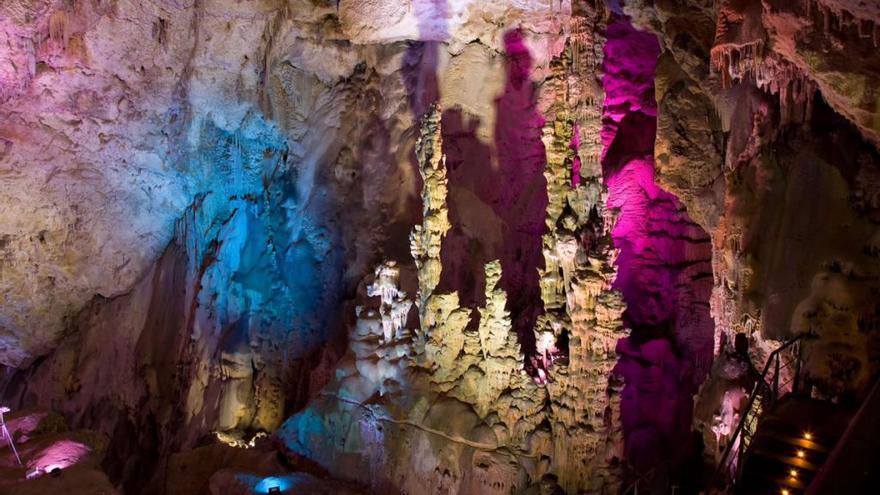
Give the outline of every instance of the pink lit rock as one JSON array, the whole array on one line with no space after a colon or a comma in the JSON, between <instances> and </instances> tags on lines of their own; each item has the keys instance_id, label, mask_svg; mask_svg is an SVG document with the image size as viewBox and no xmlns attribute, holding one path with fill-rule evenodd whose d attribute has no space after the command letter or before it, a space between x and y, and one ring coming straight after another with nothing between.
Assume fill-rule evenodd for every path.
<instances>
[{"instance_id":1,"label":"pink lit rock","mask_svg":"<svg viewBox=\"0 0 880 495\"><path fill-rule=\"evenodd\" d=\"M707 372L712 355L712 322L707 308L711 289L710 266L711 248L708 238L699 226L691 222L684 207L675 196L658 186L654 178L653 146L656 129L656 104L654 100L654 73L659 47L654 35L637 31L624 19L609 25L606 35L604 84L606 91L603 136L603 166L608 188L608 206L620 212L611 235L620 253L617 260L618 276L613 287L622 291L627 308L624 318L633 335L619 342L617 349L620 359L615 369L626 383L621 400L621 413L626 443L625 453L628 461L638 471L645 471L665 459L675 463L684 455L689 433L693 394Z\"/></svg>"},{"instance_id":2,"label":"pink lit rock","mask_svg":"<svg viewBox=\"0 0 880 495\"><path fill-rule=\"evenodd\" d=\"M50 473L56 469L65 469L76 464L85 458L92 450L87 446L82 443L70 440L60 440L53 443L48 447L42 450L26 462L30 472L36 473L30 477L35 477L45 474Z\"/></svg>"}]
</instances>

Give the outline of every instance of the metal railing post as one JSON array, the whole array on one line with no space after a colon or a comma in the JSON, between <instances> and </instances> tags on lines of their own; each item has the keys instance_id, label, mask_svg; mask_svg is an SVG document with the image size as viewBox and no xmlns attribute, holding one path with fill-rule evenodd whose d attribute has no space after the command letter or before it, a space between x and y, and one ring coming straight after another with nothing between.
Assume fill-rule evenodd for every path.
<instances>
[{"instance_id":1,"label":"metal railing post","mask_svg":"<svg viewBox=\"0 0 880 495\"><path fill-rule=\"evenodd\" d=\"M779 384L780 362L780 355L777 353L775 356L775 366L774 381L772 394L772 403L775 403L779 393Z\"/></svg>"},{"instance_id":2,"label":"metal railing post","mask_svg":"<svg viewBox=\"0 0 880 495\"><path fill-rule=\"evenodd\" d=\"M797 348L796 354L795 373L792 388L792 393L796 394L799 392L800 382L800 377L802 362L802 344L803 343L799 342L796 344Z\"/></svg>"}]
</instances>

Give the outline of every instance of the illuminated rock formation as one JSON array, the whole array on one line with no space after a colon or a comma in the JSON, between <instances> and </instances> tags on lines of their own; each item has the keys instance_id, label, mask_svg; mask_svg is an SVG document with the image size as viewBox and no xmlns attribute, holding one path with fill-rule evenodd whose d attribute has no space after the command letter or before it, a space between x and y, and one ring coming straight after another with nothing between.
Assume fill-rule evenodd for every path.
<instances>
[{"instance_id":1,"label":"illuminated rock formation","mask_svg":"<svg viewBox=\"0 0 880 495\"><path fill-rule=\"evenodd\" d=\"M548 151L545 169L549 200L544 241L545 268L541 272L542 298L546 314L538 319L535 353L527 357L520 348L501 282L504 268L498 260L485 264L485 302L474 311L460 306L459 292L445 293L439 285L445 269L441 262L444 236L450 231L447 201L451 187L442 150L439 107L431 106L423 119L417 154L423 181L423 218L410 237L418 277L420 326L410 332L416 339L400 348L398 366L380 380L371 379L373 367L386 364L381 347L362 339L371 313L360 310L353 346L356 372L332 383L307 410L288 421L280 434L291 455L313 458L337 476L351 477L340 459L350 455L377 469L368 479L359 473L356 479L376 489L383 486L405 487L414 481L403 473L419 472L418 478L430 486L466 490L476 480L489 483L480 489L506 491L551 474L565 490L600 490L615 487L619 475L613 466L622 446L618 409L619 387L611 377L617 340L622 335L620 294L609 290L615 276L610 231L600 221L613 218L605 209L597 139L581 149L573 132L577 125L592 125L601 113L594 107L600 102L598 64L581 54L580 72L571 73L573 45L554 64L546 95L552 102L547 111L555 117L544 126L544 145ZM362 425L358 441L318 443L336 431L349 431L365 421L371 423L368 442ZM432 436L430 451L420 450L419 464L412 464L413 450L423 435ZM436 424L436 413L441 410L456 410L458 417L453 424ZM581 12L580 24L603 22L597 11ZM500 451L517 459L513 469L501 469ZM461 446L471 449L475 466L461 462ZM574 166L579 154L591 158L579 170ZM396 405L416 402L423 405L409 410ZM390 395L382 390L388 382L396 382ZM365 402L378 390L382 400ZM345 424L334 426L329 418L340 418ZM368 286L367 295L385 292ZM582 45L594 46L594 40L579 40Z\"/></svg>"},{"instance_id":2,"label":"illuminated rock formation","mask_svg":"<svg viewBox=\"0 0 880 495\"><path fill-rule=\"evenodd\" d=\"M339 477L352 479L380 491L388 487L406 490L443 489L504 493L526 487L528 480L541 477L526 471L527 466L510 467L507 457L531 459L539 453L527 451L525 437L541 419L523 431L524 404L532 404L531 415L541 414L542 402L533 398L538 389L522 371L522 357L505 308L505 295L498 287L500 264L496 261L486 265L486 305L479 308L479 328L468 329L471 311L458 306L457 294L434 294L439 275L440 242L448 226L446 219L446 186L444 160L440 150L439 110L435 107L423 118L418 155L424 178L425 216L411 237L417 269L385 265L377 268L374 283L366 285L365 296L380 299L378 311L359 306L349 355L340 362L336 377L307 408L287 421L278 434L290 455L308 457ZM412 293L420 306L416 327L404 328L399 325L405 319L392 317L412 305L398 288L402 269L417 272L418 293ZM386 340L385 320L390 319L392 340ZM349 469L357 465L373 466L369 471ZM525 386L534 390L519 392Z\"/></svg>"},{"instance_id":3,"label":"illuminated rock formation","mask_svg":"<svg viewBox=\"0 0 880 495\"><path fill-rule=\"evenodd\" d=\"M714 9L699 10L694 2L646 7L643 2L629 3L626 9L640 25L658 32L662 48L657 74L658 132L655 154L659 182L675 193L712 238L714 287L711 301L715 330L716 359L727 363L737 334L746 337L753 367L761 369L768 354L783 340L811 330L822 337L805 347L813 393L818 397L864 395L867 374L876 373L863 349L871 339L875 307L855 301L878 282L873 259L875 207L855 197L867 197L863 180L877 162L874 109L860 84L874 76L878 62L872 37L880 13L872 3L824 0L801 2L718 2ZM718 420L743 404L729 405L747 377L748 366L716 364L698 402L696 424L703 430L709 453L718 454L726 442ZM830 294L831 285L837 294L845 294L846 304ZM847 316L831 321L841 307ZM829 346L839 350L833 356L825 351ZM842 155L831 149L850 149Z\"/></svg>"},{"instance_id":4,"label":"illuminated rock formation","mask_svg":"<svg viewBox=\"0 0 880 495\"><path fill-rule=\"evenodd\" d=\"M597 0L4 0L0 9L0 404L9 406L29 464L45 470L63 460L62 476L25 478L6 445L0 445L0 492L43 493L90 483L109 493L266 493L270 488L315 493L596 493L700 489L700 435L709 465L730 442L758 370L779 343L809 330L816 338L804 342L805 382L814 397L857 404L879 374L880 106L880 6L861 0L686 0L673 2Z\"/></svg>"},{"instance_id":5,"label":"illuminated rock formation","mask_svg":"<svg viewBox=\"0 0 880 495\"><path fill-rule=\"evenodd\" d=\"M507 460L535 456L503 441L481 419L478 411L498 408L494 401L512 376L519 376L519 362L505 346L516 338L481 345L478 331L456 339L452 327L441 325L430 328L434 332L444 332L465 356L458 360L442 360L442 350L431 355L427 347L422 357L414 339L419 328L393 327L394 341L385 341L380 315L391 309L381 302L379 311L359 308L359 317L351 339L351 351L338 365L335 379L300 413L289 419L277 434L289 455L305 457L318 463L335 476L360 482L375 491L441 489L502 493L523 488L529 478L523 466L513 467ZM502 294L494 294L494 301L485 308L487 336L491 336L491 328L505 322ZM376 281L367 287L365 294L375 293L381 283L385 293L399 293L396 275L383 279L390 266L378 268ZM489 271L489 279L498 282L497 263ZM408 306L412 301L398 300L397 305ZM422 362L430 363L431 369L422 368ZM460 363L470 363L472 367L462 367Z\"/></svg>"},{"instance_id":6,"label":"illuminated rock formation","mask_svg":"<svg viewBox=\"0 0 880 495\"><path fill-rule=\"evenodd\" d=\"M423 182L423 218L422 225L417 225L411 236L411 251L419 271L420 292L422 305L426 305L439 281L441 272L440 253L442 239L450 227L448 219L446 167L441 145L440 112L438 106L430 110L422 125L421 136L417 145L417 157ZM423 309L423 319L425 314L426 309Z\"/></svg>"},{"instance_id":7,"label":"illuminated rock formation","mask_svg":"<svg viewBox=\"0 0 880 495\"><path fill-rule=\"evenodd\" d=\"M595 130L600 120L602 95L600 80L602 39L597 35L604 20L602 10L584 9L575 13L571 23L578 28L570 42L567 56L556 61L548 117L543 138L547 154L548 204L546 222L548 230L543 239L545 264L541 280L545 314L539 318L536 330L537 358L549 395L553 445L552 467L565 491L610 489L619 481L619 472L614 465L623 457L619 412L619 385L612 372L616 359L615 349L618 339L624 336L621 318L624 306L620 293L610 289L617 272L613 265L616 254L611 242L610 229L614 219L605 206L606 196L599 163L601 143ZM589 460L587 468L578 468L580 458Z\"/></svg>"},{"instance_id":8,"label":"illuminated rock formation","mask_svg":"<svg viewBox=\"0 0 880 495\"><path fill-rule=\"evenodd\" d=\"M654 67L660 51L654 34L633 29L628 20L617 17L607 26L603 78L605 91L602 137L605 144L602 165L608 190L607 206L618 213L610 234L619 253L615 260L617 271L612 287L619 290L626 305L622 320L632 333L616 345L619 358L614 369L624 383L619 405L625 445L623 459L626 464L629 482L650 475L641 485L657 488L665 476L676 478L674 473L697 447L690 441L692 398L709 370L712 358L713 326L708 307L711 290L711 244L702 229L691 220L684 205L656 180L653 159L657 106L654 97Z\"/></svg>"}]
</instances>

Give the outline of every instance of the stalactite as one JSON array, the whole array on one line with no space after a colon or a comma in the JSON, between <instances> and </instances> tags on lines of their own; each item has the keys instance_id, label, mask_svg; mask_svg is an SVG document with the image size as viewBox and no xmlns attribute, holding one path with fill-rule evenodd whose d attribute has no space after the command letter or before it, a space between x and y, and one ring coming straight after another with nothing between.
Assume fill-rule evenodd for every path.
<instances>
[{"instance_id":1,"label":"stalactite","mask_svg":"<svg viewBox=\"0 0 880 495\"><path fill-rule=\"evenodd\" d=\"M873 34L874 25L869 21L864 19L857 22L857 26L858 36L865 39L872 38Z\"/></svg>"},{"instance_id":2,"label":"stalactite","mask_svg":"<svg viewBox=\"0 0 880 495\"><path fill-rule=\"evenodd\" d=\"M722 88L729 88L735 83L753 80L758 87L770 93L779 95L781 120L782 124L807 121L812 107L812 95L815 90L815 84L809 80L792 64L780 60L778 56L765 54L764 40L756 40L746 43L718 43L711 49L711 66L720 72ZM735 33L729 32L730 21L719 22L715 40L735 37ZM831 12L821 4L817 7L823 15L826 33L830 28ZM813 11L812 3L808 1L804 7L807 12Z\"/></svg>"},{"instance_id":3,"label":"stalactite","mask_svg":"<svg viewBox=\"0 0 880 495\"><path fill-rule=\"evenodd\" d=\"M260 78L261 84L259 90L258 99L261 110L265 115L273 116L273 106L270 101L268 86L269 86L269 79L271 58L275 43L276 38L280 32L285 23L289 21L292 15L289 6L289 2L285 1L280 8L276 10L264 27L261 37L263 43L259 52L261 63Z\"/></svg>"},{"instance_id":4,"label":"stalactite","mask_svg":"<svg viewBox=\"0 0 880 495\"><path fill-rule=\"evenodd\" d=\"M569 40L569 44L571 53L571 63L570 61L571 70L577 73L577 61L579 57L579 47L576 41L580 34L579 33L580 27L575 17L571 17L570 20L571 28Z\"/></svg>"},{"instance_id":5,"label":"stalactite","mask_svg":"<svg viewBox=\"0 0 880 495\"><path fill-rule=\"evenodd\" d=\"M407 316L413 303L405 292L399 289L400 270L395 261L389 261L377 267L374 273L375 282L367 287L367 295L371 297L377 296L381 299L378 314L381 322L383 343L389 345L405 337L405 327Z\"/></svg>"},{"instance_id":6,"label":"stalactite","mask_svg":"<svg viewBox=\"0 0 880 495\"><path fill-rule=\"evenodd\" d=\"M24 38L20 38L20 46L26 57L27 75L26 82L36 76L37 51L34 40L29 37Z\"/></svg>"},{"instance_id":7,"label":"stalactite","mask_svg":"<svg viewBox=\"0 0 880 495\"><path fill-rule=\"evenodd\" d=\"M831 11L823 6L821 9L821 13L823 22L823 34L828 35L831 31Z\"/></svg>"},{"instance_id":8,"label":"stalactite","mask_svg":"<svg viewBox=\"0 0 880 495\"><path fill-rule=\"evenodd\" d=\"M162 18L158 18L153 24L152 29L152 33L153 37L158 44L164 47L167 42L167 21Z\"/></svg>"},{"instance_id":9,"label":"stalactite","mask_svg":"<svg viewBox=\"0 0 880 495\"><path fill-rule=\"evenodd\" d=\"M760 40L741 45L731 44L716 45L711 51L711 63L721 74L723 88L729 88L734 82L740 82L756 75L764 57L764 40Z\"/></svg>"},{"instance_id":10,"label":"stalactite","mask_svg":"<svg viewBox=\"0 0 880 495\"><path fill-rule=\"evenodd\" d=\"M755 79L757 86L770 94L779 95L781 124L785 125L791 123L801 123L809 121L812 108L812 99L817 89L815 82L810 79L797 67L777 57L768 57L758 68Z\"/></svg>"},{"instance_id":11,"label":"stalactite","mask_svg":"<svg viewBox=\"0 0 880 495\"><path fill-rule=\"evenodd\" d=\"M801 11L806 18L811 20L815 23L819 21L822 34L827 35L844 33L848 29L855 31L859 38L873 38L874 47L880 46L878 42L878 24L874 19L857 17L854 13L837 6L828 5L821 0L803 0ZM781 7L789 7L784 2Z\"/></svg>"},{"instance_id":12,"label":"stalactite","mask_svg":"<svg viewBox=\"0 0 880 495\"><path fill-rule=\"evenodd\" d=\"M69 40L69 14L63 10L53 12L50 16L48 21L49 31L49 38L53 41L60 44L65 50Z\"/></svg>"}]
</instances>

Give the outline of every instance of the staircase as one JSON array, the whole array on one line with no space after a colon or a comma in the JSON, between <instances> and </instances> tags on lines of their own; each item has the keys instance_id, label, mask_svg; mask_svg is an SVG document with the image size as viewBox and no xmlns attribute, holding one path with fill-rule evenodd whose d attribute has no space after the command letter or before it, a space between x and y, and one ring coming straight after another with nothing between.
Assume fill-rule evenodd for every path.
<instances>
[{"instance_id":1,"label":"staircase","mask_svg":"<svg viewBox=\"0 0 880 495\"><path fill-rule=\"evenodd\" d=\"M800 385L801 358L800 343L808 335L801 335L783 344L771 354L749 397L746 407L717 469L714 486L725 486L736 494L803 495L840 437L846 429L851 415L849 411L829 402L811 399L801 394Z\"/></svg>"},{"instance_id":2,"label":"staircase","mask_svg":"<svg viewBox=\"0 0 880 495\"><path fill-rule=\"evenodd\" d=\"M850 416L849 412L833 404L792 395L783 398L763 417L743 459L739 481L736 487L736 493L751 494L799 495L804 493L845 429Z\"/></svg>"}]
</instances>

